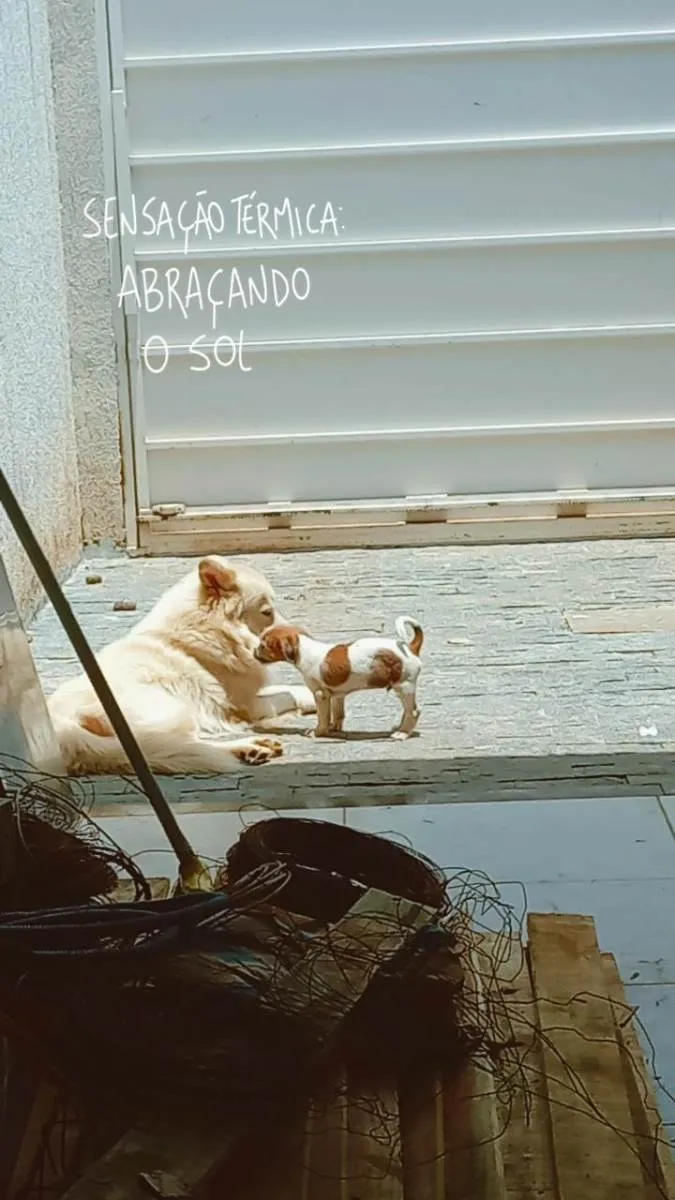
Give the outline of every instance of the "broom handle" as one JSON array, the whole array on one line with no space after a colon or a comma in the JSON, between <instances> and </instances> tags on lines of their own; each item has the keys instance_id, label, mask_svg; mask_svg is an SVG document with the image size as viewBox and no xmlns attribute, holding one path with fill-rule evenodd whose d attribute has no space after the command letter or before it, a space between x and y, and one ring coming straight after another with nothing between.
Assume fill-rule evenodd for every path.
<instances>
[{"instance_id":1,"label":"broom handle","mask_svg":"<svg viewBox=\"0 0 675 1200\"><path fill-rule=\"evenodd\" d=\"M180 827L103 674L82 630L8 482L4 472L0 468L0 499L17 536L23 547L100 701L181 866L191 868L197 859L195 853Z\"/></svg>"}]
</instances>

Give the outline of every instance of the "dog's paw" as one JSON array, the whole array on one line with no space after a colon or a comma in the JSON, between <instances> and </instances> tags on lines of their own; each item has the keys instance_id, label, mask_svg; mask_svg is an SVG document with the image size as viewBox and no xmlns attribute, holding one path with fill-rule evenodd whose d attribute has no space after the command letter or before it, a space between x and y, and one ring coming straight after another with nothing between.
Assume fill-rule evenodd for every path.
<instances>
[{"instance_id":1,"label":"dog's paw","mask_svg":"<svg viewBox=\"0 0 675 1200\"><path fill-rule=\"evenodd\" d=\"M273 738L261 737L236 751L236 757L246 765L255 766L264 764L283 755L283 748L281 742Z\"/></svg>"},{"instance_id":2,"label":"dog's paw","mask_svg":"<svg viewBox=\"0 0 675 1200\"><path fill-rule=\"evenodd\" d=\"M281 741L272 737L261 737L255 739L256 745L266 747L271 753L273 757L280 757L283 753L283 746Z\"/></svg>"},{"instance_id":3,"label":"dog's paw","mask_svg":"<svg viewBox=\"0 0 675 1200\"><path fill-rule=\"evenodd\" d=\"M411 735L407 731L397 730L391 734L391 740L397 740L399 741L408 740Z\"/></svg>"},{"instance_id":4,"label":"dog's paw","mask_svg":"<svg viewBox=\"0 0 675 1200\"><path fill-rule=\"evenodd\" d=\"M315 728L308 731L307 736L313 739L327 738L331 736L331 733L329 729L319 729Z\"/></svg>"}]
</instances>

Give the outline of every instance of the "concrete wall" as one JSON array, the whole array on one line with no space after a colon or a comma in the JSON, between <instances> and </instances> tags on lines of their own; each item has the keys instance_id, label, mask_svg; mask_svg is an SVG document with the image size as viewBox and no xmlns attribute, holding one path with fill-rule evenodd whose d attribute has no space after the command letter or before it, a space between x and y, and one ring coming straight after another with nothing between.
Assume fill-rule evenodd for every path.
<instances>
[{"instance_id":1,"label":"concrete wall","mask_svg":"<svg viewBox=\"0 0 675 1200\"><path fill-rule=\"evenodd\" d=\"M105 242L85 239L82 209L91 195L105 195L95 0L2 0L0 7L0 305L0 460L56 571L63 576L78 559L83 542L121 540L123 535L121 473L118 430L117 370L109 264ZM42 597L39 585L4 518L0 514L0 545L21 612L29 616Z\"/></svg>"},{"instance_id":2,"label":"concrete wall","mask_svg":"<svg viewBox=\"0 0 675 1200\"><path fill-rule=\"evenodd\" d=\"M121 470L118 423L117 365L108 248L104 239L84 239L83 207L92 198L114 193L114 184L105 181L100 95L100 72L97 54L97 12L101 20L103 0L48 0L49 11L56 142L61 195L64 256L68 288L67 298L73 405L82 505L83 533L86 542L121 540L123 533Z\"/></svg>"},{"instance_id":3,"label":"concrete wall","mask_svg":"<svg viewBox=\"0 0 675 1200\"><path fill-rule=\"evenodd\" d=\"M45 0L2 0L0 14L0 461L55 569L62 574L78 560L81 544L81 510L72 406L65 279L60 220L47 12ZM20 610L28 615L40 598L41 588L4 517L0 513L0 546Z\"/></svg>"}]
</instances>

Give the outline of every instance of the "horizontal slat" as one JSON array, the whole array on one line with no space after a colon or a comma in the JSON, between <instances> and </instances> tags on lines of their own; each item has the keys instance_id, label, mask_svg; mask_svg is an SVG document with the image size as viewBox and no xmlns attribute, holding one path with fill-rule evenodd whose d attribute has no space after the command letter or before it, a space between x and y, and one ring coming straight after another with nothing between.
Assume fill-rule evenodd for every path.
<instances>
[{"instance_id":1,"label":"horizontal slat","mask_svg":"<svg viewBox=\"0 0 675 1200\"><path fill-rule=\"evenodd\" d=\"M313 203L321 208L329 200L339 209L346 237L357 240L411 237L471 236L611 229L675 224L675 141L629 144L539 146L472 152L450 152L444 147L431 147L412 156L406 148L369 156L358 154L319 158L299 156L293 160L194 164L188 175L184 166L137 166L131 174L139 221L135 245L142 250L174 250L182 237L178 224L179 207L187 200L184 223L195 223L198 191L221 206L227 223L223 235L210 237L202 226L190 239L191 246L241 245L248 241L243 233L237 236L235 197L256 193L254 201L280 206L288 192L303 215ZM148 210L156 223L161 201L165 202L174 222L174 236L168 228L144 237L142 231L153 227L142 219L142 208L155 197ZM315 240L335 241L329 229ZM103 217L102 207L93 209L99 221ZM287 233L280 233L279 240L291 241Z\"/></svg>"},{"instance_id":2,"label":"horizontal slat","mask_svg":"<svg viewBox=\"0 0 675 1200\"><path fill-rule=\"evenodd\" d=\"M460 236L379 238L356 240L344 237L338 232L329 240L304 236L293 242L282 242L272 237L250 238L230 247L225 247L212 243L196 247L184 244L183 236L179 230L172 246L160 252L142 246L134 254L140 268L151 264L166 271L167 266L183 264L183 271L188 272L193 264L234 265L241 271L241 260L250 260L245 266L248 271L253 260L257 267L262 256L283 271L292 270L299 254L306 258L324 258L328 254L394 254L481 250L563 248L624 246L639 243L662 243L675 241L675 226L664 226L611 229L553 230L543 233L519 232L515 233ZM290 220L282 219L279 226L290 228Z\"/></svg>"},{"instance_id":3,"label":"horizontal slat","mask_svg":"<svg viewBox=\"0 0 675 1200\"><path fill-rule=\"evenodd\" d=\"M592 515L584 519L547 517L508 519L455 520L444 523L395 523L354 525L331 522L322 527L262 528L241 531L214 524L204 531L168 529L162 521L140 526L139 554L193 556L215 553L244 553L358 549L412 546L523 544L597 540L671 537L675 535L675 515L629 513L606 517ZM471 795L471 800L514 798L509 786L489 792L480 788ZM291 799L286 802L279 796L278 786L270 801L277 807L297 807L297 790L291 789ZM378 803L400 803L400 787L386 793L378 789ZM604 780L603 796L616 787L616 771ZM211 807L223 811L223 793L212 793ZM182 794L173 804L190 812L190 800L185 801ZM136 810L124 796L125 811L132 815ZM209 806L209 800L201 790L198 804ZM420 788L419 799L424 803L429 793ZM582 760L584 769L588 768L589 758L587 754ZM242 801L239 796L233 806L237 811ZM542 759L536 755L531 761L539 765ZM570 786L568 780L564 793L568 797ZM344 790L337 799L344 801ZM467 800L466 789L460 799ZM113 799L111 809L120 801Z\"/></svg>"},{"instance_id":4,"label":"horizontal slat","mask_svg":"<svg viewBox=\"0 0 675 1200\"><path fill-rule=\"evenodd\" d=\"M169 145L176 152L284 146L290 141L310 146L339 142L489 137L672 125L675 121L675 45L660 45L528 52L526 70L521 53L448 55L419 53L387 59L349 58L317 63L310 60L288 63L141 69L128 73L127 92L131 153L164 152Z\"/></svg>"},{"instance_id":5,"label":"horizontal slat","mask_svg":"<svg viewBox=\"0 0 675 1200\"><path fill-rule=\"evenodd\" d=\"M481 331L449 332L396 335L357 335L350 337L314 339L283 339L250 342L246 344L251 353L296 353L300 351L342 350L453 345L476 343L502 343L535 341L580 340L630 337L634 338L671 336L675 331L675 322L662 322L655 324L609 325L595 326L569 326ZM158 345L156 340L152 343L141 343L141 353L149 357L151 369L156 359L167 357L184 357L192 352L190 343L167 343L166 348Z\"/></svg>"},{"instance_id":6,"label":"horizontal slat","mask_svg":"<svg viewBox=\"0 0 675 1200\"><path fill-rule=\"evenodd\" d=\"M555 517L569 505L582 506L588 515L603 517L643 511L652 514L675 514L675 485L669 488L619 489L569 489L564 491L467 494L463 495L413 496L398 499L359 501L334 501L328 509L316 504L288 503L271 505L223 505L211 507L192 506L177 514L164 516L149 509L140 510L140 520L148 524L158 523L160 516L164 528L170 531L204 531L217 526L238 529L259 528L283 518L295 526L320 526L332 523L363 525L370 523L397 523L411 516L414 524L426 513L433 522L437 519L485 520L492 516L500 519L541 518Z\"/></svg>"},{"instance_id":7,"label":"horizontal slat","mask_svg":"<svg viewBox=\"0 0 675 1200\"><path fill-rule=\"evenodd\" d=\"M600 421L537 421L519 424L476 424L428 427L416 425L407 428L363 429L294 433L256 433L245 435L230 435L149 437L144 441L149 450L158 452L173 451L180 454L186 450L247 449L278 448L282 450L294 445L315 447L332 445L337 453L352 445L369 443L383 446L392 443L430 442L442 439L460 440L464 439L499 438L521 439L536 436L571 435L586 436L598 433L614 434L651 433L675 433L675 417L658 419L636 419Z\"/></svg>"},{"instance_id":8,"label":"horizontal slat","mask_svg":"<svg viewBox=\"0 0 675 1200\"><path fill-rule=\"evenodd\" d=\"M472 54L507 54L546 53L575 49L601 49L661 45L675 41L675 30L669 27L661 30L611 33L515 38L459 40L437 39L394 42L380 40L370 43L341 42L309 46L273 49L208 51L192 54L180 53L172 55L155 54L125 57L126 70L151 69L157 67L185 68L207 66L289 64L307 61L326 62L341 59L376 59L423 55L427 58L440 55L449 56Z\"/></svg>"},{"instance_id":9,"label":"horizontal slat","mask_svg":"<svg viewBox=\"0 0 675 1200\"><path fill-rule=\"evenodd\" d=\"M658 30L673 23L672 0L577 0L569 0L564 4L547 4L537 0L488 0L462 5L450 4L445 0L420 0L412 6L408 0L388 0L384 3L343 0L339 6L318 3L314 0L257 0L228 8L224 21L222 0L195 0L187 6L183 0L121 0L127 52L132 55L177 54L268 48L303 47L347 40L368 42L381 40L383 29L391 41L414 41L422 32L429 40L516 37L649 30Z\"/></svg>"},{"instance_id":10,"label":"horizontal slat","mask_svg":"<svg viewBox=\"0 0 675 1200\"><path fill-rule=\"evenodd\" d=\"M298 434L422 427L593 421L670 419L674 414L675 338L672 333L655 336L605 338L596 337L428 344L295 351L273 350L249 355L250 372L214 367L203 373L190 371L187 357L172 358L162 374L144 373L146 437L270 434ZM623 479L606 480L607 486L622 486ZM266 404L264 425L260 417L262 403Z\"/></svg>"},{"instance_id":11,"label":"horizontal slat","mask_svg":"<svg viewBox=\"0 0 675 1200\"><path fill-rule=\"evenodd\" d=\"M151 451L148 456L150 504L181 500L184 504L217 505L226 497L233 503L273 503L288 500L326 502L336 499L362 499L416 492L475 493L477 480L488 480L497 491L519 491L524 478L534 491L551 487L609 487L619 479L629 487L666 486L672 479L675 433L640 433L633 431L626 434L554 435L507 439L483 436L472 439L439 438L432 440L387 443L386 453L378 453L374 442L354 443L338 451L332 444L306 445L297 443L243 450L235 445L229 449L172 451Z\"/></svg>"},{"instance_id":12,"label":"horizontal slat","mask_svg":"<svg viewBox=\"0 0 675 1200\"><path fill-rule=\"evenodd\" d=\"M629 129L591 130L578 129L570 133L550 132L540 135L527 133L522 135L451 138L417 138L413 140L388 139L384 141L366 141L357 138L351 142L322 142L306 145L288 140L279 146L222 148L205 150L171 149L130 153L129 160L133 166L222 165L295 161L299 158L311 161L327 159L386 157L392 154L405 154L412 157L429 153L466 154L501 153L530 150L594 149L621 146L672 144L675 140L675 127L663 124L657 127L643 127L633 126Z\"/></svg>"},{"instance_id":13,"label":"horizontal slat","mask_svg":"<svg viewBox=\"0 0 675 1200\"><path fill-rule=\"evenodd\" d=\"M544 245L533 242L498 245L435 245L431 249L390 245L382 250L359 247L334 252L325 248L303 255L302 247L282 258L265 258L262 247L254 257L199 262L183 255L169 267L164 261L153 265L163 283L163 296L151 294L139 317L142 339L159 335L170 341L189 342L202 334L209 340L220 333L236 336L242 327L247 340L335 338L365 335L483 331L575 325L623 325L666 322L675 315L675 239L658 237L651 241L594 243L591 239L580 244ZM154 281L152 259L139 265L136 279ZM168 292L167 272L181 301L182 308ZM209 296L217 306L215 334ZM187 304L199 280L199 300ZM289 290L296 272L297 298Z\"/></svg>"}]
</instances>

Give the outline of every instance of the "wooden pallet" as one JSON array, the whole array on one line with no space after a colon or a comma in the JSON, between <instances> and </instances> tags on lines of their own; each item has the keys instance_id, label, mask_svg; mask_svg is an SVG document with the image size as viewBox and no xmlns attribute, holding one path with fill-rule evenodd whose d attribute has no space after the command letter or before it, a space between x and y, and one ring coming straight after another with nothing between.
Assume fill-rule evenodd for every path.
<instances>
[{"instance_id":1,"label":"wooden pallet","mask_svg":"<svg viewBox=\"0 0 675 1200\"><path fill-rule=\"evenodd\" d=\"M498 989L508 1006L511 1030L518 1042L529 1102L523 1089L516 1090L507 1125L489 1076L470 1067L460 1079L432 1077L383 1082L366 1100L346 1079L329 1112L313 1110L307 1116L302 1167L296 1159L272 1187L261 1182L246 1200L447 1200L675 1200L675 1170L672 1157L614 957L599 951L593 919L579 916L531 915L526 947L515 939L500 947L485 937L476 952L477 973L488 989ZM400 1132L399 1148L393 1153L382 1137L384 1127ZM493 966L495 949L503 951L496 973Z\"/></svg>"},{"instance_id":2,"label":"wooden pallet","mask_svg":"<svg viewBox=\"0 0 675 1200\"><path fill-rule=\"evenodd\" d=\"M591 917L531 915L525 948L516 938L502 946L487 938L478 941L474 955L476 987L486 1003L497 994L503 997L511 1019L500 1032L514 1035L527 1089L516 1089L508 1125L489 1073L469 1067L459 1079L431 1073L403 1079L357 1080L340 1076L332 1080L329 1102L316 1097L276 1156L270 1150L270 1131L258 1130L243 1176L234 1172L224 1132L202 1129L148 1130L127 1135L68 1195L69 1200L140 1200L156 1187L155 1195L212 1198L235 1194L238 1200L630 1200L675 1200L675 1169L614 957L600 952ZM502 951L496 971L492 968L497 948ZM217 1159L225 1159L213 1178Z\"/></svg>"}]
</instances>

